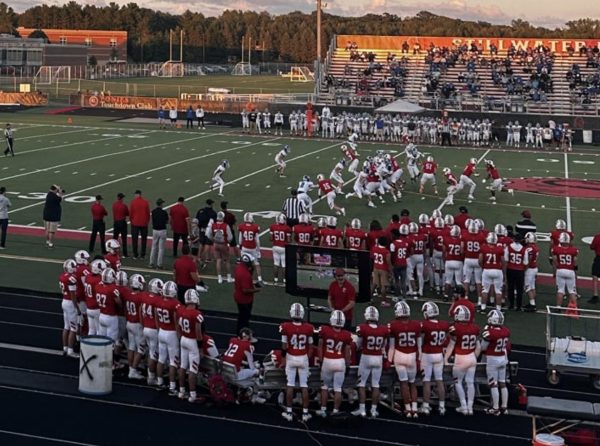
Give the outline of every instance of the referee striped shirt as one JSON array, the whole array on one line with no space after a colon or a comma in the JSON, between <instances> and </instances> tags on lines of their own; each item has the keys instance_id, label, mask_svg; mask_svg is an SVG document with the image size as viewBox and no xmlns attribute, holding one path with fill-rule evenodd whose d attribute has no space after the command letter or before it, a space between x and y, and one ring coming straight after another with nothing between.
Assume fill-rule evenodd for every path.
<instances>
[{"instance_id":1,"label":"referee striped shirt","mask_svg":"<svg viewBox=\"0 0 600 446\"><path fill-rule=\"evenodd\" d=\"M291 222L298 222L299 217L304 211L304 204L295 196L287 198L284 202L283 207L283 212L286 216L288 220L288 224L292 225Z\"/></svg>"}]
</instances>

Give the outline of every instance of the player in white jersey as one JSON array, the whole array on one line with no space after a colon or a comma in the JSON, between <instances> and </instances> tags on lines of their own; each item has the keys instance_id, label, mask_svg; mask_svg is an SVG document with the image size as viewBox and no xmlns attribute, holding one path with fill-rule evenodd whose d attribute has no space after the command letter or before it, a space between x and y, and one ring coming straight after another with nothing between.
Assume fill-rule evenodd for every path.
<instances>
[{"instance_id":1,"label":"player in white jersey","mask_svg":"<svg viewBox=\"0 0 600 446\"><path fill-rule=\"evenodd\" d=\"M280 174L278 175L283 178L285 177L285 173L286 163L285 159L290 151L290 147L286 144L277 154L275 157L275 163L277 164L276 171L276 172Z\"/></svg>"},{"instance_id":2,"label":"player in white jersey","mask_svg":"<svg viewBox=\"0 0 600 446\"><path fill-rule=\"evenodd\" d=\"M313 202L308 193L317 186L313 183L308 175L305 175L299 183L297 190L298 194L297 198L304 204L305 209L307 209L309 214L313 214Z\"/></svg>"},{"instance_id":3,"label":"player in white jersey","mask_svg":"<svg viewBox=\"0 0 600 446\"><path fill-rule=\"evenodd\" d=\"M262 113L263 121L263 126L265 130L265 133L270 134L271 132L271 114L268 109L264 109L266 110Z\"/></svg>"},{"instance_id":4,"label":"player in white jersey","mask_svg":"<svg viewBox=\"0 0 600 446\"><path fill-rule=\"evenodd\" d=\"M274 117L274 120L275 130L274 134L277 135L283 136L283 132L282 132L284 121L284 119L283 114L279 111L278 110Z\"/></svg>"},{"instance_id":5,"label":"player in white jersey","mask_svg":"<svg viewBox=\"0 0 600 446\"><path fill-rule=\"evenodd\" d=\"M505 128L506 128L506 145L507 147L512 145L513 143L513 126L511 121L509 121Z\"/></svg>"},{"instance_id":6,"label":"player in white jersey","mask_svg":"<svg viewBox=\"0 0 600 446\"><path fill-rule=\"evenodd\" d=\"M357 146L357 141L359 138L358 134L354 132L348 136L348 138L346 144L348 144L352 150L357 151L358 147Z\"/></svg>"},{"instance_id":7,"label":"player in white jersey","mask_svg":"<svg viewBox=\"0 0 600 446\"><path fill-rule=\"evenodd\" d=\"M535 143L534 138L534 127L532 127L531 123L528 123L525 129L526 133L526 136L525 145L528 149L531 143L531 147L534 147Z\"/></svg>"},{"instance_id":8,"label":"player in white jersey","mask_svg":"<svg viewBox=\"0 0 600 446\"><path fill-rule=\"evenodd\" d=\"M417 148L413 143L409 143L406 148L405 152L407 156L407 169L410 175L411 181L415 182L419 176L420 173L418 167L418 159L422 156L421 152L419 152Z\"/></svg>"},{"instance_id":9,"label":"player in white jersey","mask_svg":"<svg viewBox=\"0 0 600 446\"><path fill-rule=\"evenodd\" d=\"M337 135L335 135L335 130L339 119L337 116L333 116L333 114L330 118L328 123L329 127L329 138L333 138Z\"/></svg>"},{"instance_id":10,"label":"player in white jersey","mask_svg":"<svg viewBox=\"0 0 600 446\"><path fill-rule=\"evenodd\" d=\"M290 135L297 136L298 136L299 132L299 128L298 126L299 122L299 118L298 114L294 111L290 114L288 119L290 124Z\"/></svg>"},{"instance_id":11,"label":"player in white jersey","mask_svg":"<svg viewBox=\"0 0 600 446\"><path fill-rule=\"evenodd\" d=\"M326 115L321 115L320 126L321 132L321 136L322 138L326 138L328 137L329 125L330 116Z\"/></svg>"},{"instance_id":12,"label":"player in white jersey","mask_svg":"<svg viewBox=\"0 0 600 446\"><path fill-rule=\"evenodd\" d=\"M211 191L218 186L219 190L218 196L223 196L223 190L225 182L222 178L224 171L230 167L229 161L225 159L221 161L221 162L214 171L212 178Z\"/></svg>"},{"instance_id":13,"label":"player in white jersey","mask_svg":"<svg viewBox=\"0 0 600 446\"><path fill-rule=\"evenodd\" d=\"M262 113L260 112L256 112L256 128L259 135L262 134L262 129L261 131L262 125Z\"/></svg>"},{"instance_id":14,"label":"player in white jersey","mask_svg":"<svg viewBox=\"0 0 600 446\"><path fill-rule=\"evenodd\" d=\"M342 138L345 133L345 115L341 115L343 116L338 116L335 133L337 138Z\"/></svg>"},{"instance_id":15,"label":"player in white jersey","mask_svg":"<svg viewBox=\"0 0 600 446\"><path fill-rule=\"evenodd\" d=\"M355 180L353 187L353 192L347 194L345 198L356 197L360 199L367 198L369 207L375 207L372 201L371 194L367 192L366 188L368 177L369 168L365 167L362 171L359 172Z\"/></svg>"},{"instance_id":16,"label":"player in white jersey","mask_svg":"<svg viewBox=\"0 0 600 446\"><path fill-rule=\"evenodd\" d=\"M340 192L344 184L344 179L343 181L342 174L344 169L346 165L346 163L345 159L340 159L336 164L330 174L330 178L335 181L337 182L337 187Z\"/></svg>"},{"instance_id":17,"label":"player in white jersey","mask_svg":"<svg viewBox=\"0 0 600 446\"><path fill-rule=\"evenodd\" d=\"M249 122L248 112L245 110L244 109L241 113L242 121L242 132L246 133L249 132L250 125Z\"/></svg>"},{"instance_id":18,"label":"player in white jersey","mask_svg":"<svg viewBox=\"0 0 600 446\"><path fill-rule=\"evenodd\" d=\"M487 119L485 119L482 125L482 145L485 146L489 146L490 142L491 134L491 125Z\"/></svg>"},{"instance_id":19,"label":"player in white jersey","mask_svg":"<svg viewBox=\"0 0 600 446\"><path fill-rule=\"evenodd\" d=\"M519 148L520 147L521 133L522 126L520 125L518 121L515 121L515 122L512 128L513 132L513 143L515 148Z\"/></svg>"},{"instance_id":20,"label":"player in white jersey","mask_svg":"<svg viewBox=\"0 0 600 446\"><path fill-rule=\"evenodd\" d=\"M544 147L543 142L543 130L540 124L538 122L534 130L535 142L534 148L542 148Z\"/></svg>"}]
</instances>

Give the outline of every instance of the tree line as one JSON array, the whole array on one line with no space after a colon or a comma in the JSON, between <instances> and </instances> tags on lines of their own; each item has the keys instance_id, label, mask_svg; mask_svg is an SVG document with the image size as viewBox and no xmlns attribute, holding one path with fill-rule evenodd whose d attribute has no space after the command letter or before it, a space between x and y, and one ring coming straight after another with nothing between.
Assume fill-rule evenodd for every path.
<instances>
[{"instance_id":1,"label":"tree line","mask_svg":"<svg viewBox=\"0 0 600 446\"><path fill-rule=\"evenodd\" d=\"M240 59L242 39L246 36L245 45L247 54L248 35L250 37L254 60L309 63L315 59L316 37L316 13L308 14L295 11L282 15L273 15L266 12L227 10L217 17L207 17L201 13L188 11L179 15L139 7L135 2L120 6L112 2L108 6L82 5L72 1L61 6L51 5L41 5L30 8L20 14L4 3L0 3L0 33L16 34L16 27L116 30L128 30L128 55L131 62L165 61L169 57L169 30L174 30L175 43L178 45L179 30L184 30L184 57L186 62L210 62L221 63L236 57ZM552 29L534 26L528 22L520 19L513 20L510 25L496 25L482 21L468 21L450 18L423 11L412 17L402 18L392 14L371 14L360 17L345 17L323 13L322 24L322 46L324 55L332 36L337 34L416 35L471 37L485 36L494 37L571 38L600 38L600 20L585 18L566 22L564 27ZM173 52L178 55L178 46Z\"/></svg>"}]
</instances>

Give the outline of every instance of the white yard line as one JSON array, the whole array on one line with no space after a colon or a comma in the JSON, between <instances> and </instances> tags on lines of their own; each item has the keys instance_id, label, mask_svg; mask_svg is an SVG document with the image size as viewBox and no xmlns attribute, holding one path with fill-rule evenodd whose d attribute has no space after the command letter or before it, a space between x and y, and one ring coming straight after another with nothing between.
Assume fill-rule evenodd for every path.
<instances>
[{"instance_id":1,"label":"white yard line","mask_svg":"<svg viewBox=\"0 0 600 446\"><path fill-rule=\"evenodd\" d=\"M181 140L171 141L125 150L117 152L113 152L83 159L57 165L42 169L37 169L32 171L10 176L4 178L0 178L0 181L8 180L51 170L67 166L74 165L85 162L92 161L108 157L131 153L160 146L176 144L206 138L215 135L203 135L195 137ZM108 138L102 141L110 139Z\"/></svg>"},{"instance_id":2,"label":"white yard line","mask_svg":"<svg viewBox=\"0 0 600 446\"><path fill-rule=\"evenodd\" d=\"M568 193L565 194L566 206L566 216L567 230L570 231L572 230L572 226L571 203L571 199ZM564 176L567 181L569 178L569 174L568 157L567 152L564 152Z\"/></svg>"},{"instance_id":3,"label":"white yard line","mask_svg":"<svg viewBox=\"0 0 600 446\"><path fill-rule=\"evenodd\" d=\"M75 195L92 190L94 190L126 180L150 173L193 161L241 149L237 146L232 148L203 155L179 161L164 165L144 171L121 177L114 180L75 191L63 196L66 197ZM9 211L12 214L27 209L38 206L44 203L44 200L39 202ZM190 138L186 140L157 144L153 146L146 146L145 148L160 146L167 144L171 144L208 137L213 135L206 135L202 137ZM128 152L145 149L143 148L139 148Z\"/></svg>"},{"instance_id":4,"label":"white yard line","mask_svg":"<svg viewBox=\"0 0 600 446\"><path fill-rule=\"evenodd\" d=\"M478 164L490 153L491 149L490 147L478 160Z\"/></svg>"},{"instance_id":5,"label":"white yard line","mask_svg":"<svg viewBox=\"0 0 600 446\"><path fill-rule=\"evenodd\" d=\"M65 132L51 133L46 134L34 135L23 137L18 137L18 133L16 139L17 141L21 141L29 139L34 139L36 138L41 139L45 138L49 136L63 135L68 134L87 131L89 129L82 128L81 128L74 130ZM27 153L25 152L21 152L21 151L18 153Z\"/></svg>"}]
</instances>

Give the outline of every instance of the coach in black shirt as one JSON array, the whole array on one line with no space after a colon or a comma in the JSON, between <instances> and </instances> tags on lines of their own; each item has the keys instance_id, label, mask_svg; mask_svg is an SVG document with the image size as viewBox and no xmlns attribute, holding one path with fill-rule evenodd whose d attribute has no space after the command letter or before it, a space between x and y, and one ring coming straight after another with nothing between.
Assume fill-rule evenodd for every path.
<instances>
[{"instance_id":1,"label":"coach in black shirt","mask_svg":"<svg viewBox=\"0 0 600 446\"><path fill-rule=\"evenodd\" d=\"M161 207L165 201L159 198L156 203L157 207L151 211L151 216L153 232L152 237L152 246L149 265L151 268L156 267L162 270L163 264L164 248L167 236L167 226L169 219L168 213Z\"/></svg>"},{"instance_id":2,"label":"coach in black shirt","mask_svg":"<svg viewBox=\"0 0 600 446\"><path fill-rule=\"evenodd\" d=\"M65 192L60 186L52 185L46 196L43 212L43 219L45 226L46 244L51 249L54 245L55 234L61 219L62 213L62 208L61 204L63 195Z\"/></svg>"},{"instance_id":3,"label":"coach in black shirt","mask_svg":"<svg viewBox=\"0 0 600 446\"><path fill-rule=\"evenodd\" d=\"M286 217L287 221L287 225L291 227L299 223L299 216L306 211L304 209L304 205L297 197L297 189L292 189L291 193L291 197L287 198L284 202L282 210Z\"/></svg>"},{"instance_id":4,"label":"coach in black shirt","mask_svg":"<svg viewBox=\"0 0 600 446\"><path fill-rule=\"evenodd\" d=\"M523 239L527 233L530 232L536 233L537 229L536 225L531 219L531 212L528 210L523 210L521 215L524 219L516 223L515 230L518 235Z\"/></svg>"}]
</instances>

